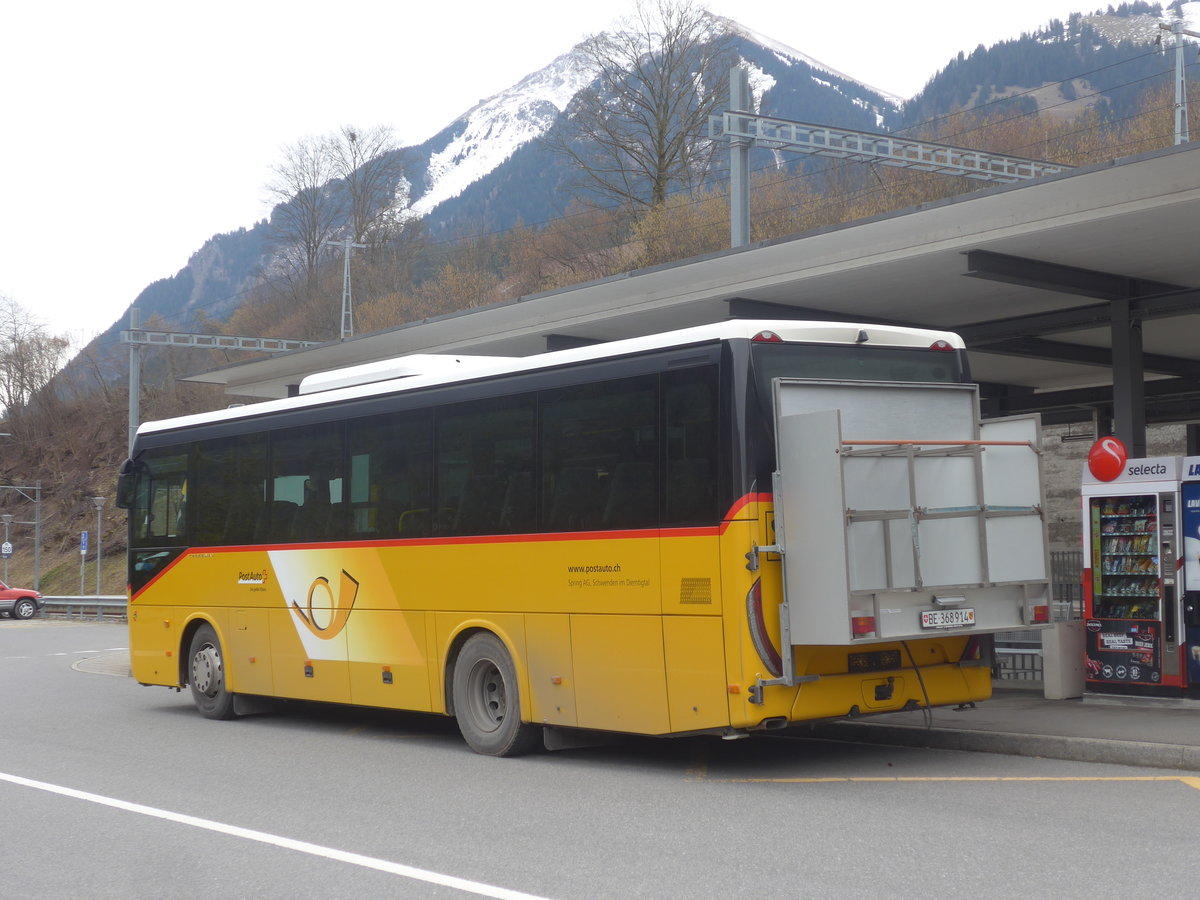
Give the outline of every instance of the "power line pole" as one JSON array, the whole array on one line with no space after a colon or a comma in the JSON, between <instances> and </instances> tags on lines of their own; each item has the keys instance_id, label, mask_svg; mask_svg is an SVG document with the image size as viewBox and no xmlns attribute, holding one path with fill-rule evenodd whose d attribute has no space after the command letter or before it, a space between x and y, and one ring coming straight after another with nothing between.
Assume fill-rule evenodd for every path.
<instances>
[{"instance_id":1,"label":"power line pole","mask_svg":"<svg viewBox=\"0 0 1200 900\"><path fill-rule=\"evenodd\" d=\"M127 435L127 450L131 456L139 420L141 373L141 343L130 340L129 345L129 397L128 401L129 411ZM137 331L140 327L140 309L132 307L129 313L130 331ZM124 333L121 338L124 342Z\"/></svg>"},{"instance_id":2,"label":"power line pole","mask_svg":"<svg viewBox=\"0 0 1200 900\"><path fill-rule=\"evenodd\" d=\"M730 174L731 220L731 248L748 246L750 236L749 187L750 175L749 164L750 138L740 135L729 139L731 159ZM743 112L750 113L752 103L747 70L740 65L731 69L729 81L731 113ZM739 118L735 119L736 127L743 133L747 126L745 119Z\"/></svg>"},{"instance_id":3,"label":"power line pole","mask_svg":"<svg viewBox=\"0 0 1200 900\"><path fill-rule=\"evenodd\" d=\"M351 238L346 238L339 242L324 242L328 245L342 245L344 254L344 266L341 319L340 339L344 340L354 336L351 289L351 277L350 260L352 248L365 249L366 245L353 242Z\"/></svg>"},{"instance_id":4,"label":"power line pole","mask_svg":"<svg viewBox=\"0 0 1200 900\"><path fill-rule=\"evenodd\" d=\"M1188 111L1186 71L1184 59L1184 47L1183 34L1200 39L1200 34L1183 28L1182 21L1177 20L1170 24L1159 23L1160 31L1169 31L1174 35L1175 65L1175 145L1191 141L1188 121ZM1159 34L1157 43L1161 44L1163 35Z\"/></svg>"}]
</instances>

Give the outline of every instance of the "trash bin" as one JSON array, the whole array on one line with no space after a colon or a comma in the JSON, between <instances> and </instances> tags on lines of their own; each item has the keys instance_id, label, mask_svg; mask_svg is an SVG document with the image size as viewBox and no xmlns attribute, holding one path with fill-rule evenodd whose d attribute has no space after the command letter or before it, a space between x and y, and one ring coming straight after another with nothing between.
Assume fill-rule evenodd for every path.
<instances>
[{"instance_id":1,"label":"trash bin","mask_svg":"<svg viewBox=\"0 0 1200 900\"><path fill-rule=\"evenodd\" d=\"M1055 622L1050 628L1042 631L1043 678L1044 695L1046 699L1069 699L1083 696L1086 680L1084 664L1085 648L1083 621Z\"/></svg>"}]
</instances>

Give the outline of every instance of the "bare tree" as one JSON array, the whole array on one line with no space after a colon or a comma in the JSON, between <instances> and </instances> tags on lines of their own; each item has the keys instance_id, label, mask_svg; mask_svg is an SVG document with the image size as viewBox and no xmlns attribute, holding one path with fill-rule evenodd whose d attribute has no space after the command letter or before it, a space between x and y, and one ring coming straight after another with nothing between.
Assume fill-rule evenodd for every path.
<instances>
[{"instance_id":1,"label":"bare tree","mask_svg":"<svg viewBox=\"0 0 1200 900\"><path fill-rule=\"evenodd\" d=\"M408 207L409 195L404 156L395 141L392 130L385 126L363 129L347 125L329 139L327 145L335 177L341 179L347 213L345 224L347 236L355 242L377 247L388 242L403 223L403 214Z\"/></svg>"},{"instance_id":2,"label":"bare tree","mask_svg":"<svg viewBox=\"0 0 1200 900\"><path fill-rule=\"evenodd\" d=\"M11 417L19 412L41 391L45 388L63 363L69 348L69 342L65 337L49 335L42 323L37 320L14 299L0 295L0 403L6 416Z\"/></svg>"},{"instance_id":3,"label":"bare tree","mask_svg":"<svg viewBox=\"0 0 1200 900\"><path fill-rule=\"evenodd\" d=\"M275 275L290 287L290 300L308 300L318 288L321 264L332 252L328 245L346 236L375 250L394 240L406 228L409 186L404 174L404 156L388 127L363 129L348 125L325 137L305 138L284 148L283 159L273 167L273 177L266 187L267 195L276 205L271 218L271 232L275 247Z\"/></svg>"},{"instance_id":4,"label":"bare tree","mask_svg":"<svg viewBox=\"0 0 1200 900\"><path fill-rule=\"evenodd\" d=\"M277 203L271 218L271 232L278 249L284 276L290 280L299 274L305 294L315 287L324 244L333 237L336 229L345 220L344 194L333 189L331 182L337 172L329 138L305 138L284 148L284 158L273 167L273 178L266 188L269 197Z\"/></svg>"},{"instance_id":5,"label":"bare tree","mask_svg":"<svg viewBox=\"0 0 1200 900\"><path fill-rule=\"evenodd\" d=\"M728 71L734 61L730 34L718 19L690 0L638 0L633 16L621 31L594 35L580 47L597 76L593 84L579 95L568 113L567 127L555 130L547 140L551 148L568 156L579 167L581 186L602 201L636 209L663 205L670 191L702 184L716 147L706 138L709 116L723 108L728 94Z\"/></svg>"}]
</instances>

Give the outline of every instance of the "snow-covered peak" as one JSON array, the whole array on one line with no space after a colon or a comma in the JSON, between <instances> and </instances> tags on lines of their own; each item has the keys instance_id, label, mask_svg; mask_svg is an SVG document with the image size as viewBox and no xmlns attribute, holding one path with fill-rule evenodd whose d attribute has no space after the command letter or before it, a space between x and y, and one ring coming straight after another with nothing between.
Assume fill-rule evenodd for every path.
<instances>
[{"instance_id":1,"label":"snow-covered peak","mask_svg":"<svg viewBox=\"0 0 1200 900\"><path fill-rule=\"evenodd\" d=\"M576 94L591 82L595 74L581 54L570 52L560 56L544 68L527 76L510 88L482 101L456 120L452 127L455 135L445 148L431 156L426 178L428 190L413 206L413 213L424 215L446 200L458 195L473 183L498 167L522 145L541 136L550 128L559 112L564 110Z\"/></svg>"},{"instance_id":2,"label":"snow-covered peak","mask_svg":"<svg viewBox=\"0 0 1200 900\"><path fill-rule=\"evenodd\" d=\"M450 140L431 154L424 180L426 191L412 206L411 214L422 218L448 200L459 196L469 187L501 166L522 146L544 135L577 94L592 82L597 71L578 46L506 90L479 102L449 126ZM774 40L725 17L713 16L716 28L756 44L773 54L783 68L790 69L798 62L850 85L859 85L900 108L904 99L859 81L791 47ZM774 84L775 77L752 66L757 95ZM813 75L813 79L842 94L846 91ZM852 103L866 107L866 100L851 98ZM880 110L875 110L877 122L881 121Z\"/></svg>"},{"instance_id":3,"label":"snow-covered peak","mask_svg":"<svg viewBox=\"0 0 1200 900\"><path fill-rule=\"evenodd\" d=\"M878 94L898 107L903 105L904 98L856 79L792 47L746 27L730 19L719 17L728 30L738 34L783 57L802 62L811 67L846 81L856 83Z\"/></svg>"}]
</instances>

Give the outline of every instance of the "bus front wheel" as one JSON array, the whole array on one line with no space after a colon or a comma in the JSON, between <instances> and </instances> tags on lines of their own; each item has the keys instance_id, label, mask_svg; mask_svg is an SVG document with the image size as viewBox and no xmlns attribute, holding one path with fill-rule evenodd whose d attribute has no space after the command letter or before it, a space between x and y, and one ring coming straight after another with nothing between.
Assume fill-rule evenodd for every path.
<instances>
[{"instance_id":1,"label":"bus front wheel","mask_svg":"<svg viewBox=\"0 0 1200 900\"><path fill-rule=\"evenodd\" d=\"M460 731L467 744L477 753L501 757L519 755L533 750L539 743L541 736L538 726L522 722L520 716L521 707L515 667L503 642L492 633L482 632L471 636L464 645L455 664L452 682L454 709Z\"/></svg>"},{"instance_id":2,"label":"bus front wheel","mask_svg":"<svg viewBox=\"0 0 1200 900\"><path fill-rule=\"evenodd\" d=\"M189 681L193 702L202 715L211 719L229 719L234 717L233 703L234 695L226 688L222 651L218 637L212 627L206 624L198 628L192 638L189 651Z\"/></svg>"}]
</instances>

